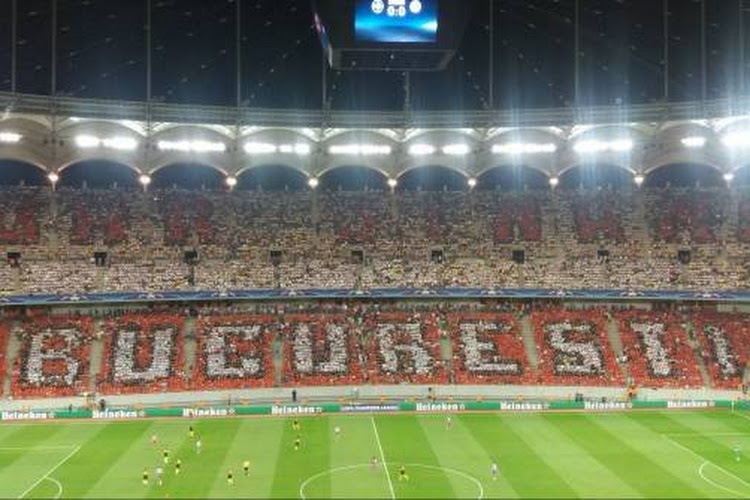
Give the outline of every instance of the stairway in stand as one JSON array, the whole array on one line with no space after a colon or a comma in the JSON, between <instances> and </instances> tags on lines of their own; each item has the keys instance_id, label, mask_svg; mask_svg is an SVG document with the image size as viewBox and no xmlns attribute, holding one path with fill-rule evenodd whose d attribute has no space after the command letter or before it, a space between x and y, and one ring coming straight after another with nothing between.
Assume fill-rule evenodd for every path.
<instances>
[{"instance_id":1,"label":"stairway in stand","mask_svg":"<svg viewBox=\"0 0 750 500\"><path fill-rule=\"evenodd\" d=\"M21 341L17 334L16 336L17 329L21 324L18 322L13 322L8 325L8 333L9 337L6 348L6 368L5 378L3 381L2 394L8 397L11 393L11 385L12 377L15 361L21 350Z\"/></svg>"},{"instance_id":2,"label":"stairway in stand","mask_svg":"<svg viewBox=\"0 0 750 500\"><path fill-rule=\"evenodd\" d=\"M520 318L521 330L523 340L528 360L532 369L536 372L538 371L539 363L539 357L535 338L533 328L528 316L525 315Z\"/></svg>"}]
</instances>

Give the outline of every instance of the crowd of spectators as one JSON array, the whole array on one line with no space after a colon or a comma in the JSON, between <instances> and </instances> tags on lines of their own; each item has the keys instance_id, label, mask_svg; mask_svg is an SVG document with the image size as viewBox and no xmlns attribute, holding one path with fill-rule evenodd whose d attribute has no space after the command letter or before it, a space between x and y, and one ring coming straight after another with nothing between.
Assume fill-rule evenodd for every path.
<instances>
[{"instance_id":1,"label":"crowd of spectators","mask_svg":"<svg viewBox=\"0 0 750 500\"><path fill-rule=\"evenodd\" d=\"M105 326L104 351L100 373L101 379L97 389L104 394L123 394L143 392L171 392L185 388L186 377L182 370L184 369L183 329L184 319L177 315L156 312L152 313L141 312L134 314L128 314L107 320Z\"/></svg>"},{"instance_id":2,"label":"crowd of spectators","mask_svg":"<svg viewBox=\"0 0 750 500\"><path fill-rule=\"evenodd\" d=\"M616 361L606 330L606 316L599 310L583 311L572 311L556 309L534 311L529 318L534 330L538 348L541 383L555 385L602 385L609 386L622 384L622 376Z\"/></svg>"},{"instance_id":3,"label":"crowd of spectators","mask_svg":"<svg viewBox=\"0 0 750 500\"><path fill-rule=\"evenodd\" d=\"M221 389L271 387L274 385L273 346L277 326L272 315L225 314L215 315L208 314L198 319L196 328L197 350L196 360L192 372L190 387L195 390L214 390Z\"/></svg>"},{"instance_id":4,"label":"crowd of spectators","mask_svg":"<svg viewBox=\"0 0 750 500\"><path fill-rule=\"evenodd\" d=\"M350 288L462 286L567 289L679 289L709 291L744 288L750 280L750 261L747 254L747 192L712 189L571 190L545 191L395 192L222 192L168 190L145 193L117 190L16 188L4 190L0 202L0 254L21 254L14 269L9 262L0 266L0 294L78 294L99 291L227 290L253 288ZM94 253L106 253L104 261L96 262ZM677 258L680 250L691 250L681 261Z\"/></svg>"},{"instance_id":5,"label":"crowd of spectators","mask_svg":"<svg viewBox=\"0 0 750 500\"><path fill-rule=\"evenodd\" d=\"M712 379L712 384L716 387L728 389L736 389L742 385L744 372L750 357L750 329L747 316L738 314L710 312L692 315L692 324L695 335L699 343L701 355Z\"/></svg>"},{"instance_id":6,"label":"crowd of spectators","mask_svg":"<svg viewBox=\"0 0 750 500\"><path fill-rule=\"evenodd\" d=\"M13 350L4 347L12 324L19 353L0 365L0 380L11 362L11 396L18 398L66 396L93 391L102 394L117 394L293 386L383 384L493 384L697 388L705 386L734 389L741 386L750 356L750 322L746 313L721 313L709 307L681 311L602 307L569 310L553 302L512 302L490 299L477 303L319 301L216 305L179 310L172 307L69 314L36 314L20 319L0 322L0 357ZM92 342L100 343L101 359L92 359ZM702 377L700 363L707 367ZM623 352L615 352L619 342Z\"/></svg>"},{"instance_id":7,"label":"crowd of spectators","mask_svg":"<svg viewBox=\"0 0 750 500\"><path fill-rule=\"evenodd\" d=\"M519 324L518 318L513 313L479 312L466 312L447 315L447 326L452 342L452 371L455 383L476 385L497 383L514 384L532 383L534 379L533 371L530 367Z\"/></svg>"},{"instance_id":8,"label":"crowd of spectators","mask_svg":"<svg viewBox=\"0 0 750 500\"><path fill-rule=\"evenodd\" d=\"M672 312L651 312L629 311L618 314L619 328L624 350L624 356L634 383L639 386L685 388L701 387L703 383L699 371L696 353L689 343L686 327L686 319Z\"/></svg>"},{"instance_id":9,"label":"crowd of spectators","mask_svg":"<svg viewBox=\"0 0 750 500\"><path fill-rule=\"evenodd\" d=\"M23 398L41 398L70 396L87 392L89 388L90 345L93 331L93 320L86 316L56 316L38 315L23 322L21 330L16 334L20 335L20 352L15 361L12 374L11 391L14 397Z\"/></svg>"},{"instance_id":10,"label":"crowd of spectators","mask_svg":"<svg viewBox=\"0 0 750 500\"><path fill-rule=\"evenodd\" d=\"M361 355L361 315L355 311L352 315L329 314L291 314L284 317L282 328L285 349L283 374L285 382L292 385L355 385L362 382Z\"/></svg>"}]
</instances>

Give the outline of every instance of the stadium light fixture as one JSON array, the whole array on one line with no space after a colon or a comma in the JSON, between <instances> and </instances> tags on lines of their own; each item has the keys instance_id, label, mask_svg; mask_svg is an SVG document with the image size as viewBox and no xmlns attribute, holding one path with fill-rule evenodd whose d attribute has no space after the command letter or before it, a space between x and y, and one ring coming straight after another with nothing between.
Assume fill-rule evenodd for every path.
<instances>
[{"instance_id":1,"label":"stadium light fixture","mask_svg":"<svg viewBox=\"0 0 750 500\"><path fill-rule=\"evenodd\" d=\"M134 138L123 136L117 136L105 138L101 138L90 135L83 134L75 137L75 142L78 147L84 149L90 149L102 147L108 149L120 151L134 151L138 146L138 141Z\"/></svg>"},{"instance_id":2,"label":"stadium light fixture","mask_svg":"<svg viewBox=\"0 0 750 500\"><path fill-rule=\"evenodd\" d=\"M308 144L301 143L299 144L285 144L278 146L278 151L283 154L294 154L300 156L307 156L311 154L311 146Z\"/></svg>"},{"instance_id":3,"label":"stadium light fixture","mask_svg":"<svg viewBox=\"0 0 750 500\"><path fill-rule=\"evenodd\" d=\"M157 143L157 149L164 151L190 152L195 153L216 153L225 152L227 148L226 144L220 141L192 140L168 141L164 140Z\"/></svg>"},{"instance_id":4,"label":"stadium light fixture","mask_svg":"<svg viewBox=\"0 0 750 500\"><path fill-rule=\"evenodd\" d=\"M735 178L734 173L730 172L728 172L723 175L724 180L728 183L731 183L734 179Z\"/></svg>"},{"instance_id":5,"label":"stadium light fixture","mask_svg":"<svg viewBox=\"0 0 750 500\"><path fill-rule=\"evenodd\" d=\"M466 144L451 144L443 147L442 150L443 154L450 156L463 156L468 155L471 151L470 147Z\"/></svg>"},{"instance_id":6,"label":"stadium light fixture","mask_svg":"<svg viewBox=\"0 0 750 500\"><path fill-rule=\"evenodd\" d=\"M103 139L101 143L103 147L110 149L121 151L131 151L135 150L138 146L138 142L134 138L128 137L113 137Z\"/></svg>"},{"instance_id":7,"label":"stadium light fixture","mask_svg":"<svg viewBox=\"0 0 750 500\"><path fill-rule=\"evenodd\" d=\"M635 143L630 139L617 139L608 141L592 140L586 140L578 141L574 146L574 151L580 154L592 154L610 152L620 153L631 151Z\"/></svg>"},{"instance_id":8,"label":"stadium light fixture","mask_svg":"<svg viewBox=\"0 0 750 500\"><path fill-rule=\"evenodd\" d=\"M9 144L15 144L21 141L22 135L17 133L11 132L0 132L0 143Z\"/></svg>"},{"instance_id":9,"label":"stadium light fixture","mask_svg":"<svg viewBox=\"0 0 750 500\"><path fill-rule=\"evenodd\" d=\"M385 145L361 144L349 144L347 145L334 145L329 147L329 154L334 155L365 156L384 156L392 154L392 147Z\"/></svg>"},{"instance_id":10,"label":"stadium light fixture","mask_svg":"<svg viewBox=\"0 0 750 500\"><path fill-rule=\"evenodd\" d=\"M410 156L425 156L434 155L436 151L436 147L431 145L425 144L415 144L410 146L408 152Z\"/></svg>"},{"instance_id":11,"label":"stadium light fixture","mask_svg":"<svg viewBox=\"0 0 750 500\"><path fill-rule=\"evenodd\" d=\"M750 131L743 131L739 132L733 132L727 134L722 137L722 143L726 146L732 148L746 148L750 147Z\"/></svg>"},{"instance_id":12,"label":"stadium light fixture","mask_svg":"<svg viewBox=\"0 0 750 500\"><path fill-rule=\"evenodd\" d=\"M468 179L467 183L470 188L475 188L477 184L477 179L472 177Z\"/></svg>"},{"instance_id":13,"label":"stadium light fixture","mask_svg":"<svg viewBox=\"0 0 750 500\"><path fill-rule=\"evenodd\" d=\"M228 176L225 181L227 186L230 188L235 188L238 183L238 181L236 177L232 176Z\"/></svg>"},{"instance_id":14,"label":"stadium light fixture","mask_svg":"<svg viewBox=\"0 0 750 500\"><path fill-rule=\"evenodd\" d=\"M316 189L319 185L319 179L315 177L313 177L308 180L308 184L311 189Z\"/></svg>"},{"instance_id":15,"label":"stadium light fixture","mask_svg":"<svg viewBox=\"0 0 750 500\"><path fill-rule=\"evenodd\" d=\"M84 149L98 148L101 144L101 140L97 137L89 135L79 135L75 137L75 142L78 147Z\"/></svg>"},{"instance_id":16,"label":"stadium light fixture","mask_svg":"<svg viewBox=\"0 0 750 500\"><path fill-rule=\"evenodd\" d=\"M514 142L516 143L496 144L492 146L492 154L508 154L513 155L536 154L545 154L554 153L558 150L556 144L552 143L522 143Z\"/></svg>"},{"instance_id":17,"label":"stadium light fixture","mask_svg":"<svg viewBox=\"0 0 750 500\"><path fill-rule=\"evenodd\" d=\"M550 186L553 188L557 187L559 184L559 178L555 176L550 178L549 181Z\"/></svg>"},{"instance_id":18,"label":"stadium light fixture","mask_svg":"<svg viewBox=\"0 0 750 500\"><path fill-rule=\"evenodd\" d=\"M707 141L706 137L700 136L693 136L689 137L681 138L681 143L688 148L700 148L704 147Z\"/></svg>"},{"instance_id":19,"label":"stadium light fixture","mask_svg":"<svg viewBox=\"0 0 750 500\"><path fill-rule=\"evenodd\" d=\"M244 149L247 154L272 154L277 152L278 148L274 144L257 142L249 142L244 145Z\"/></svg>"},{"instance_id":20,"label":"stadium light fixture","mask_svg":"<svg viewBox=\"0 0 750 500\"><path fill-rule=\"evenodd\" d=\"M645 181L645 176L642 174L637 174L634 176L634 180L635 184L639 187L642 186Z\"/></svg>"},{"instance_id":21,"label":"stadium light fixture","mask_svg":"<svg viewBox=\"0 0 750 500\"><path fill-rule=\"evenodd\" d=\"M152 180L150 176L146 174L142 174L139 178L140 183L144 188L151 184Z\"/></svg>"},{"instance_id":22,"label":"stadium light fixture","mask_svg":"<svg viewBox=\"0 0 750 500\"><path fill-rule=\"evenodd\" d=\"M60 179L58 174L54 172L50 172L47 177L51 184L55 185L59 180Z\"/></svg>"},{"instance_id":23,"label":"stadium light fixture","mask_svg":"<svg viewBox=\"0 0 750 500\"><path fill-rule=\"evenodd\" d=\"M397 187L398 183L397 179L393 178L389 178L387 182L389 187L392 189L394 189Z\"/></svg>"}]
</instances>

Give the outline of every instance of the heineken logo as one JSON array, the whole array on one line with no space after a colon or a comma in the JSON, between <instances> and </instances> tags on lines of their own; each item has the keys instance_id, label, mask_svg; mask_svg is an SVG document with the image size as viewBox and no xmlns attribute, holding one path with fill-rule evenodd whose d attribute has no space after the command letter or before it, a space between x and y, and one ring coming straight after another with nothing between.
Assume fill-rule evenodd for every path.
<instances>
[{"instance_id":1,"label":"heineken logo","mask_svg":"<svg viewBox=\"0 0 750 500\"><path fill-rule=\"evenodd\" d=\"M232 408L184 408L182 411L182 416L189 418L220 417L227 417L235 414L235 410Z\"/></svg>"},{"instance_id":2,"label":"heineken logo","mask_svg":"<svg viewBox=\"0 0 750 500\"><path fill-rule=\"evenodd\" d=\"M131 419L140 418L145 416L145 412L141 411L133 410L106 410L102 411L93 411L92 416L93 419Z\"/></svg>"},{"instance_id":3,"label":"heineken logo","mask_svg":"<svg viewBox=\"0 0 750 500\"><path fill-rule=\"evenodd\" d=\"M709 408L714 406L716 404L712 401L695 401L692 400L688 401L667 401L667 408Z\"/></svg>"},{"instance_id":4,"label":"heineken logo","mask_svg":"<svg viewBox=\"0 0 750 500\"><path fill-rule=\"evenodd\" d=\"M4 411L0 413L0 420L42 420L53 419L55 418L54 413L48 412L20 411Z\"/></svg>"},{"instance_id":5,"label":"heineken logo","mask_svg":"<svg viewBox=\"0 0 750 500\"><path fill-rule=\"evenodd\" d=\"M467 410L465 404L461 403L416 403L416 412L454 412Z\"/></svg>"},{"instance_id":6,"label":"heineken logo","mask_svg":"<svg viewBox=\"0 0 750 500\"><path fill-rule=\"evenodd\" d=\"M323 412L323 408L319 406L277 406L275 405L271 407L271 415L287 415L310 414L317 414Z\"/></svg>"},{"instance_id":7,"label":"heineken logo","mask_svg":"<svg viewBox=\"0 0 750 500\"><path fill-rule=\"evenodd\" d=\"M545 403L516 402L500 402L500 410L505 411L539 411L546 410L549 406Z\"/></svg>"},{"instance_id":8,"label":"heineken logo","mask_svg":"<svg viewBox=\"0 0 750 500\"><path fill-rule=\"evenodd\" d=\"M615 401L611 402L590 402L586 401L588 402L584 402L584 408L587 410L605 411L612 410L624 410L632 408L632 403L626 402L619 402Z\"/></svg>"}]
</instances>

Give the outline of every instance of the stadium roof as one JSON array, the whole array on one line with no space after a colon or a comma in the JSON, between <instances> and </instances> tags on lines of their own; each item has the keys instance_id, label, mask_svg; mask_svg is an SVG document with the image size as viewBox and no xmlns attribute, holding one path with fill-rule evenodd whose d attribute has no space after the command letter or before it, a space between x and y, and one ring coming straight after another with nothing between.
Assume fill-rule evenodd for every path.
<instances>
[{"instance_id":1,"label":"stadium roof","mask_svg":"<svg viewBox=\"0 0 750 500\"><path fill-rule=\"evenodd\" d=\"M580 105L626 105L735 97L744 93L748 64L743 56L748 44L743 30L747 9L740 0L472 0L476 4L467 32L456 58L445 72L410 75L410 106L415 110L481 110L490 108L490 95L494 96L494 108L565 107L575 102L574 63L577 25L579 30ZM56 93L63 96L137 100L146 98L146 48L147 0L57 0ZM158 102L222 105L235 104L235 0L152 0L153 67L152 96ZM312 25L312 14L309 0L242 0L242 102L248 107L322 109L321 49ZM16 90L24 93L47 94L51 91L52 0L2 0L0 8L0 90ZM399 110L404 102L404 76L399 73L330 72L326 92L333 110ZM18 8L16 45L17 71L15 80L12 75L13 3ZM490 93L489 62L491 32L493 40L493 87Z\"/></svg>"}]
</instances>

